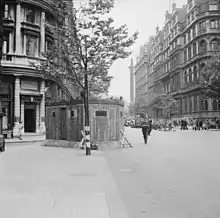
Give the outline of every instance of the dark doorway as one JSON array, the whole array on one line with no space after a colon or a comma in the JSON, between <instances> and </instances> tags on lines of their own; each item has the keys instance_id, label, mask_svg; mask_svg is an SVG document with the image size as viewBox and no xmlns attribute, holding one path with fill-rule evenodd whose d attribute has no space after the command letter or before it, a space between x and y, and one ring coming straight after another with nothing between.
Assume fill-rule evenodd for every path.
<instances>
[{"instance_id":1,"label":"dark doorway","mask_svg":"<svg viewBox=\"0 0 220 218\"><path fill-rule=\"evenodd\" d=\"M25 132L36 132L36 109L33 109L25 108L24 113L24 128Z\"/></svg>"},{"instance_id":2,"label":"dark doorway","mask_svg":"<svg viewBox=\"0 0 220 218\"><path fill-rule=\"evenodd\" d=\"M67 136L66 131L66 108L61 108L60 115L60 129L61 127L60 132L60 139L62 140L66 140L66 134Z\"/></svg>"}]
</instances>

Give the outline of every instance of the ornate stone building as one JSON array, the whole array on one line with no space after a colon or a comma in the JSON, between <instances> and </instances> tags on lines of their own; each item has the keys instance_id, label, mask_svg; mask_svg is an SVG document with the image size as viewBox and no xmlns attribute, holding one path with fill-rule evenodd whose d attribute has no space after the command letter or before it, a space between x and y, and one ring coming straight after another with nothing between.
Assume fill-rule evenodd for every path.
<instances>
[{"instance_id":1,"label":"ornate stone building","mask_svg":"<svg viewBox=\"0 0 220 218\"><path fill-rule=\"evenodd\" d=\"M216 0L188 0L186 5L181 8L177 8L175 3L172 6L172 12L166 12L165 19L165 23L162 31L156 29L156 33L148 43L148 71L146 79L147 89L145 105L146 107L146 111L150 111L150 104L155 97L162 94L171 94L177 101L177 109L172 115L173 119L192 118L213 118L218 117L220 109L220 99L209 99L201 94L202 92L201 81L202 77L201 72L207 61L213 53L219 52L220 40L220 2ZM166 118L171 116L171 114L167 114L163 111L161 111L160 118Z\"/></svg>"},{"instance_id":2,"label":"ornate stone building","mask_svg":"<svg viewBox=\"0 0 220 218\"><path fill-rule=\"evenodd\" d=\"M19 121L23 121L25 132L45 133L45 93L49 90L53 90L53 94L65 99L70 97L68 91L61 82L51 79L45 79L44 77L33 65L39 63L42 58L42 53L45 52L53 39L52 33L45 27L45 22L48 22L54 25L57 22L53 12L54 6L52 1L44 0L32 1L34 0L8 0L4 7L3 21L4 27L3 52L2 62L2 83L0 87L0 95L2 98L3 111L5 114L3 121L3 127L5 134L13 132L14 137L18 135L18 127Z\"/></svg>"},{"instance_id":3,"label":"ornate stone building","mask_svg":"<svg viewBox=\"0 0 220 218\"><path fill-rule=\"evenodd\" d=\"M140 49L140 54L138 58L136 59L136 63L133 70L134 71L135 81L135 103L136 113L144 112L146 103L146 95L148 91L147 90L147 81L148 63L148 57L146 51L146 47L144 46L143 45Z\"/></svg>"},{"instance_id":4,"label":"ornate stone building","mask_svg":"<svg viewBox=\"0 0 220 218\"><path fill-rule=\"evenodd\" d=\"M182 116L191 118L193 117L210 118L219 117L220 103L217 99L209 99L201 94L201 69L206 65L206 60L210 58L210 55L214 53L219 50L220 42L220 6L219 1L215 0L199 1L188 0L187 9L187 13L185 21L185 27L182 33L184 40L183 55L182 76Z\"/></svg>"}]
</instances>

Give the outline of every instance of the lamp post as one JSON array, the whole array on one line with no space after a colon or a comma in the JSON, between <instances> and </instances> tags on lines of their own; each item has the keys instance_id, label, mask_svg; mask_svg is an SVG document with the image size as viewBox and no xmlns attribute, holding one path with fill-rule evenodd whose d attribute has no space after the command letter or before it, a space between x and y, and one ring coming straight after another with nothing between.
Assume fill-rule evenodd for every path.
<instances>
[{"instance_id":1,"label":"lamp post","mask_svg":"<svg viewBox=\"0 0 220 218\"><path fill-rule=\"evenodd\" d=\"M84 101L85 117L85 125L84 129L85 135L86 151L86 155L91 155L91 148L90 137L90 133L89 116L89 96L88 79L88 74L89 73L85 72L85 76L84 80L85 78L84 94Z\"/></svg>"},{"instance_id":2,"label":"lamp post","mask_svg":"<svg viewBox=\"0 0 220 218\"><path fill-rule=\"evenodd\" d=\"M88 78L88 74L89 73L85 72L84 77L84 88L82 92L80 94L84 101L84 108L85 118L84 129L85 137L85 141L84 141L86 145L86 155L91 155L91 150L90 133L89 116L89 95Z\"/></svg>"}]
</instances>

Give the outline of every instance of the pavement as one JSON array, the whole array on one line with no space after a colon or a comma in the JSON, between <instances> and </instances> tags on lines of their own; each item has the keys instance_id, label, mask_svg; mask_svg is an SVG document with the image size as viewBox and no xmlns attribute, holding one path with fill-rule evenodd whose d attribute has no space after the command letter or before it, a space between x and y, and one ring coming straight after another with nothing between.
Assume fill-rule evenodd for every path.
<instances>
[{"instance_id":1,"label":"pavement","mask_svg":"<svg viewBox=\"0 0 220 218\"><path fill-rule=\"evenodd\" d=\"M31 146L8 146L6 151L0 154L0 217L5 218L47 218L51 217L56 218L84 218L88 217L93 218L129 218L120 196L115 182L107 163L105 159L100 151L93 151L91 156L86 156L84 151L73 149L67 149L40 146L40 142L30 143Z\"/></svg>"},{"instance_id":2,"label":"pavement","mask_svg":"<svg viewBox=\"0 0 220 218\"><path fill-rule=\"evenodd\" d=\"M6 152L0 154L0 217L7 218L46 218L50 217L57 218L61 217L66 218L72 217L81 218L87 217L96 218L205 218L220 218L220 191L219 187L220 181L220 152L219 139L220 133L216 131L173 131L169 132L153 131L148 140L148 145L144 144L141 129L126 128L125 135L133 146L132 149L128 146L122 149L115 145L111 146L107 145L101 150L92 152L92 156L86 156L84 150L66 148L41 146L42 142L34 142L26 143L27 146L6 146Z\"/></svg>"},{"instance_id":3,"label":"pavement","mask_svg":"<svg viewBox=\"0 0 220 218\"><path fill-rule=\"evenodd\" d=\"M45 135L41 135L34 133L25 133L22 140L18 138L6 139L5 140L6 144L23 143L38 142L42 142L46 140L46 136Z\"/></svg>"}]
</instances>

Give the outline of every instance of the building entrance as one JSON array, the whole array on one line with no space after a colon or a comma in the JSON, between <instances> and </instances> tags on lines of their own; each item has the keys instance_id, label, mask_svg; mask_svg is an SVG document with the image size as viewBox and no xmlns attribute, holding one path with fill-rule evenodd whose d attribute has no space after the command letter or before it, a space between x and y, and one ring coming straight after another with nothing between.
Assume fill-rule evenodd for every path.
<instances>
[{"instance_id":1,"label":"building entrance","mask_svg":"<svg viewBox=\"0 0 220 218\"><path fill-rule=\"evenodd\" d=\"M34 108L28 107L24 109L24 131L27 132L36 132L36 108Z\"/></svg>"}]
</instances>

